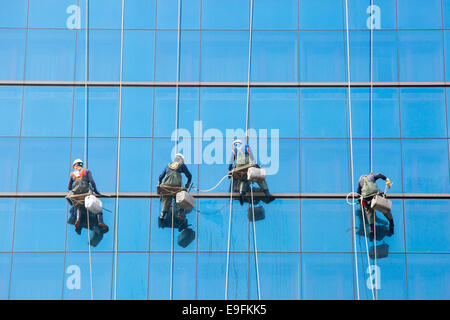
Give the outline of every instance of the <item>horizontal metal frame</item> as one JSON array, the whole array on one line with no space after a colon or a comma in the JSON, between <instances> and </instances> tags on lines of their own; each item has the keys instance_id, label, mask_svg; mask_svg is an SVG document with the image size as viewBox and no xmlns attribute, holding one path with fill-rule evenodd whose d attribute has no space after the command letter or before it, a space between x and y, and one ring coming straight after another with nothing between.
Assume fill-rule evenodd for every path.
<instances>
[{"instance_id":1,"label":"horizontal metal frame","mask_svg":"<svg viewBox=\"0 0 450 320\"><path fill-rule=\"evenodd\" d=\"M345 199L348 193L272 193L272 195L279 199ZM0 192L0 198L63 198L68 194L65 192ZM444 199L450 199L450 193L388 193L388 199L429 199L433 200ZM159 198L158 193L148 192L119 192L119 198ZM190 193L194 198L205 199L214 199L229 198L231 193ZM105 197L116 198L116 193L102 193ZM264 193L254 193L254 197L264 197ZM238 198L240 194L236 193L233 193L233 198Z\"/></svg>"},{"instance_id":2,"label":"horizontal metal frame","mask_svg":"<svg viewBox=\"0 0 450 320\"><path fill-rule=\"evenodd\" d=\"M177 87L175 86L184 87L248 87L248 82L164 82L154 81L126 81L122 82L116 81L87 81L87 85L91 87L119 87L120 85L124 87ZM307 88L322 87L348 87L348 82L251 82L250 87L258 88L259 87L284 87L299 88L303 87ZM450 82L445 81L443 82L372 82L353 82L349 85L356 88L361 87L401 87L450 87ZM43 81L21 80L0 80L0 86L69 86L82 87L86 85L86 81Z\"/></svg>"}]
</instances>

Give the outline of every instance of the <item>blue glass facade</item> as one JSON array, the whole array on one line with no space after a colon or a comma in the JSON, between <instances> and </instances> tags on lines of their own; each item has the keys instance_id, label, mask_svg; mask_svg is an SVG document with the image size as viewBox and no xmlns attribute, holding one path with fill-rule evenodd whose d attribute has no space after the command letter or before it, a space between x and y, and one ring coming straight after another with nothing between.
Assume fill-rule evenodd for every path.
<instances>
[{"instance_id":1,"label":"blue glass facade","mask_svg":"<svg viewBox=\"0 0 450 320\"><path fill-rule=\"evenodd\" d=\"M0 299L259 299L318 299L450 299L450 103L450 0L373 0L374 11L369 11L372 0L13 0L0 0L0 168ZM270 191L279 197L265 206L265 218L253 223L248 219L248 206L229 199L229 179L220 184L208 197L197 196L195 209L187 216L196 239L185 248L177 244L178 230L158 227L161 205L155 189L162 169L170 162L176 128L184 132L181 147L197 188L210 189L226 174L232 141L248 128L257 133L248 140L262 168L275 169L267 178ZM63 197L73 160L83 157L101 193L113 195L103 199L104 219L110 230L96 246L89 247L87 229L78 235L70 223L70 207ZM347 205L345 197L371 167L391 179L395 233L390 235L386 218L377 212L376 240L366 237L361 209Z\"/></svg>"}]
</instances>

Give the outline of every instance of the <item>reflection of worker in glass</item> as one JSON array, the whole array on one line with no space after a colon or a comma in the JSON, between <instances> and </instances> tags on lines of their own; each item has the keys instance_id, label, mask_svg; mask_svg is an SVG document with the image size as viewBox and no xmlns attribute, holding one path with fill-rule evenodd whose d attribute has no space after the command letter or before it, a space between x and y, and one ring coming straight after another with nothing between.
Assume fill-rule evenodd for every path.
<instances>
[{"instance_id":1,"label":"reflection of worker in glass","mask_svg":"<svg viewBox=\"0 0 450 320\"><path fill-rule=\"evenodd\" d=\"M389 189L391 187L391 183L389 179L381 173L375 174L374 175L372 171L369 175L365 175L361 176L358 182L357 189L357 193L362 196L361 206L364 210L370 227L370 233L372 236L374 232L375 214L375 210L371 206L371 201L375 195L380 192L376 182L380 178L386 181L386 185ZM383 213L389 222L389 228L391 233L394 234L394 223L392 214L390 212L386 213Z\"/></svg>"},{"instance_id":2,"label":"reflection of worker in glass","mask_svg":"<svg viewBox=\"0 0 450 320\"><path fill-rule=\"evenodd\" d=\"M161 195L162 209L160 219L164 219L170 207L171 201L173 200L178 189L182 187L182 179L181 172L185 175L187 179L187 183L185 184L185 188L188 189L191 182L192 176L186 165L184 163L184 156L178 152L175 157L173 162L167 165L159 177L159 185L163 191L163 193L170 193ZM184 217L182 214L178 214L178 218L184 221ZM165 185L168 188L164 189ZM176 188L169 188L174 186Z\"/></svg>"},{"instance_id":3,"label":"reflection of worker in glass","mask_svg":"<svg viewBox=\"0 0 450 320\"><path fill-rule=\"evenodd\" d=\"M83 167L83 161L80 159L76 159L73 163L73 167L74 171L70 175L69 179L68 188L69 192L73 194L83 194L88 193L91 189L95 194L100 195L96 187L95 181L93 179L91 171ZM88 212L82 207L77 207L77 218L75 224L75 230L79 235L81 232L81 214ZM96 215L98 218L98 225L105 233L109 230L108 226L104 224L102 212L101 212Z\"/></svg>"},{"instance_id":4,"label":"reflection of worker in glass","mask_svg":"<svg viewBox=\"0 0 450 320\"><path fill-rule=\"evenodd\" d=\"M233 143L232 153L228 170L231 171L250 164L254 164L257 169L261 167L254 161L254 157L248 145L243 146L242 140L236 139ZM245 175L239 180L235 182L240 194L239 200L243 205L243 198L246 193L249 183ZM275 199L269 192L267 184L265 180L262 180L257 182L261 190L265 194L267 203Z\"/></svg>"}]
</instances>

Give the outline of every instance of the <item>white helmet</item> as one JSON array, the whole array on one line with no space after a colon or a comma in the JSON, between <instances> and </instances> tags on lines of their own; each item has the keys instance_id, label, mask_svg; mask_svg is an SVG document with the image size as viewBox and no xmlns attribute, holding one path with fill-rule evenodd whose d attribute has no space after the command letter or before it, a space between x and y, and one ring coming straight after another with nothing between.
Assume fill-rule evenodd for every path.
<instances>
[{"instance_id":1,"label":"white helmet","mask_svg":"<svg viewBox=\"0 0 450 320\"><path fill-rule=\"evenodd\" d=\"M73 162L72 167L73 168L76 164L81 163L81 166L83 166L83 161L81 159L77 159Z\"/></svg>"},{"instance_id":2,"label":"white helmet","mask_svg":"<svg viewBox=\"0 0 450 320\"><path fill-rule=\"evenodd\" d=\"M182 164L184 163L184 156L180 153L176 153L178 154L175 154L174 162L176 162Z\"/></svg>"},{"instance_id":3,"label":"white helmet","mask_svg":"<svg viewBox=\"0 0 450 320\"><path fill-rule=\"evenodd\" d=\"M239 139L237 139L233 141L233 146L235 146L239 144L242 145L242 141Z\"/></svg>"}]
</instances>

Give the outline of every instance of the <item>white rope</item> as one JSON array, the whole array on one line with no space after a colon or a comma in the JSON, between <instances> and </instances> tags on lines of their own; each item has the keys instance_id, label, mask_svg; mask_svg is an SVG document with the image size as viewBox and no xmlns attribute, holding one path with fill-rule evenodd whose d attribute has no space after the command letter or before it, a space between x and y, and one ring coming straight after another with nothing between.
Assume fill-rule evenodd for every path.
<instances>
[{"instance_id":1,"label":"white rope","mask_svg":"<svg viewBox=\"0 0 450 320\"><path fill-rule=\"evenodd\" d=\"M121 42L120 65L119 88L119 97L118 120L118 129L117 162L116 187L115 226L115 232L114 239L115 237L114 250L114 300L117 300L117 274L118 252L118 226L119 204L119 193L120 171L121 132L121 120L122 98L122 88L123 66L123 53L124 31L124 0L122 0L122 5L121 28Z\"/></svg>"},{"instance_id":2,"label":"white rope","mask_svg":"<svg viewBox=\"0 0 450 320\"><path fill-rule=\"evenodd\" d=\"M260 287L259 269L258 254L256 236L256 223L254 210L253 195L253 188L251 183L250 182L251 192L251 206L252 210L253 226L253 238L254 242L255 258L256 273L257 283L257 288L258 300L261 300Z\"/></svg>"},{"instance_id":3,"label":"white rope","mask_svg":"<svg viewBox=\"0 0 450 320\"><path fill-rule=\"evenodd\" d=\"M85 4L86 8L86 13L85 20L86 18L85 41L85 102L85 124L84 147L84 156L85 168L89 167L88 166L88 84L88 63L89 65L88 56L88 42L89 14L88 10L89 6L89 0L86 0ZM90 237L90 225L89 210L86 209L87 223L88 246L89 258L89 265L90 287L90 297L93 301L93 287L92 264L91 248Z\"/></svg>"},{"instance_id":4,"label":"white rope","mask_svg":"<svg viewBox=\"0 0 450 320\"><path fill-rule=\"evenodd\" d=\"M233 177L232 175L231 181L230 200L229 224L228 225L228 233L227 252L226 270L226 274L225 293L225 300L228 300L228 285L229 269L229 265L230 245L231 226L232 216L232 206L233 188L234 190L233 181Z\"/></svg>"},{"instance_id":5,"label":"white rope","mask_svg":"<svg viewBox=\"0 0 450 320\"><path fill-rule=\"evenodd\" d=\"M352 134L352 128L351 105L351 92L350 63L350 56L349 49L350 51L349 38L349 28L348 5L348 0L345 1L346 9L346 31L347 57L347 63L348 97L348 108L349 122L350 154L351 176L351 190L354 190L353 157ZM355 261L356 279L357 295L357 299L360 300L359 289L358 263L357 260L356 237L355 217L354 196L352 196L352 213L353 235L354 253Z\"/></svg>"},{"instance_id":6,"label":"white rope","mask_svg":"<svg viewBox=\"0 0 450 320\"><path fill-rule=\"evenodd\" d=\"M180 43L181 21L181 0L178 0L178 17L177 40L177 68L176 91L176 117L175 115L176 120L175 129L176 133L175 148L175 153L178 153L178 138L179 132L178 134L179 116L179 91L180 59ZM175 201L171 200L172 204L172 219L171 242L171 256L170 279L170 300L174 299L173 298L173 275L174 253L174 211Z\"/></svg>"}]
</instances>

